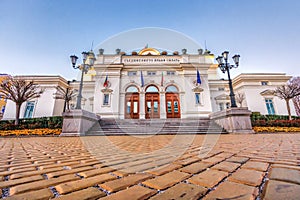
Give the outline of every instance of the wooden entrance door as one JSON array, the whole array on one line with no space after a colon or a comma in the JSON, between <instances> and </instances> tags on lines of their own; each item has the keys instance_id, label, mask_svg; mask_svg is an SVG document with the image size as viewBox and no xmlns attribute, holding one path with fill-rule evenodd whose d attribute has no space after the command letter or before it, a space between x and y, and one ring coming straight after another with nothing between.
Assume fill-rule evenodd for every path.
<instances>
[{"instance_id":1,"label":"wooden entrance door","mask_svg":"<svg viewBox=\"0 0 300 200\"><path fill-rule=\"evenodd\" d=\"M160 118L160 108L159 93L146 93L145 98L145 110L146 114L145 117L146 119L155 118Z\"/></svg>"},{"instance_id":2,"label":"wooden entrance door","mask_svg":"<svg viewBox=\"0 0 300 200\"><path fill-rule=\"evenodd\" d=\"M180 104L179 97L178 93L166 93L166 108L167 118L180 118Z\"/></svg>"},{"instance_id":3,"label":"wooden entrance door","mask_svg":"<svg viewBox=\"0 0 300 200\"><path fill-rule=\"evenodd\" d=\"M139 93L127 93L125 97L125 118L128 119L139 119Z\"/></svg>"}]
</instances>

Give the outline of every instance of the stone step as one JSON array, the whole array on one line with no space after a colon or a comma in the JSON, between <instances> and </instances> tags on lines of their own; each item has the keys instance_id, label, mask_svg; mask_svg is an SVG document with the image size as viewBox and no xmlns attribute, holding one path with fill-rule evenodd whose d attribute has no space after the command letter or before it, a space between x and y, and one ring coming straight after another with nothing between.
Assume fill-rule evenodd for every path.
<instances>
[{"instance_id":1,"label":"stone step","mask_svg":"<svg viewBox=\"0 0 300 200\"><path fill-rule=\"evenodd\" d=\"M87 135L132 135L165 134L211 134L228 133L215 123L211 121L207 118L199 118L197 119L153 119L149 120L141 119L136 120L120 119L102 119L92 127L89 131Z\"/></svg>"}]
</instances>

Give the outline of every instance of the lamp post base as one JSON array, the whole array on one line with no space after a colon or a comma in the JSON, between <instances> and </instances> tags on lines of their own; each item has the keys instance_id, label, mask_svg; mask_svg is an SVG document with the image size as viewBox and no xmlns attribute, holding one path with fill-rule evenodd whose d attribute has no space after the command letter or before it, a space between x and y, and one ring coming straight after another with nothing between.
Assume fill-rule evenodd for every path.
<instances>
[{"instance_id":1,"label":"lamp post base","mask_svg":"<svg viewBox=\"0 0 300 200\"><path fill-rule=\"evenodd\" d=\"M59 136L85 136L87 131L96 123L97 123L100 118L99 116L93 113L84 110L78 109L74 109L76 110L71 110L63 113L63 123L62 132Z\"/></svg>"},{"instance_id":2,"label":"lamp post base","mask_svg":"<svg viewBox=\"0 0 300 200\"><path fill-rule=\"evenodd\" d=\"M234 108L231 108L221 111L210 114L210 118L213 120L219 125L222 127L229 133L237 134L242 133L254 133L251 122L250 118L251 112L248 108L244 107L238 107Z\"/></svg>"}]
</instances>

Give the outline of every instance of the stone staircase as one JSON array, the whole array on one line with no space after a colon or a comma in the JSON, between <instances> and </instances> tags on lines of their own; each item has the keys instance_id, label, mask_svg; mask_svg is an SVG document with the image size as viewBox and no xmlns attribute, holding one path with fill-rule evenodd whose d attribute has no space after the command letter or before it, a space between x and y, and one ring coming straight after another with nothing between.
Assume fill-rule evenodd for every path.
<instances>
[{"instance_id":1,"label":"stone staircase","mask_svg":"<svg viewBox=\"0 0 300 200\"><path fill-rule=\"evenodd\" d=\"M227 133L224 129L208 118L200 118L198 119L137 119L102 119L91 128L86 135L142 135L165 134L214 134Z\"/></svg>"}]
</instances>

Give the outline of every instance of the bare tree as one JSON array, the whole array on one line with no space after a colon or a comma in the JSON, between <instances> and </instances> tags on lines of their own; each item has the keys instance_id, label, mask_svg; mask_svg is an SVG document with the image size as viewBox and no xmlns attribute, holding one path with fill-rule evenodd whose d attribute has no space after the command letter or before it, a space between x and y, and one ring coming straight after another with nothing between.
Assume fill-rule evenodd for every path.
<instances>
[{"instance_id":1,"label":"bare tree","mask_svg":"<svg viewBox=\"0 0 300 200\"><path fill-rule=\"evenodd\" d=\"M72 90L69 86L66 88L62 88L61 86L57 86L56 89L56 93L54 93L54 98L56 99L60 99L64 100L64 105L63 112L64 112L67 110L65 109L70 110L70 101L76 96L75 91L76 90Z\"/></svg>"},{"instance_id":2,"label":"bare tree","mask_svg":"<svg viewBox=\"0 0 300 200\"><path fill-rule=\"evenodd\" d=\"M24 78L20 77L14 77L8 76L0 85L0 92L5 98L14 102L15 102L16 106L15 126L19 124L20 110L21 107L24 102L31 100L38 97L43 93L43 89L40 89L39 85L35 83L32 81L26 81Z\"/></svg>"},{"instance_id":3,"label":"bare tree","mask_svg":"<svg viewBox=\"0 0 300 200\"><path fill-rule=\"evenodd\" d=\"M289 101L295 97L300 95L300 85L298 84L296 84L291 81L290 81L285 85L280 86L275 89L275 95L279 97L281 99L285 100L287 108L289 119L289 120L293 119L291 117L291 112L290 108Z\"/></svg>"},{"instance_id":4,"label":"bare tree","mask_svg":"<svg viewBox=\"0 0 300 200\"><path fill-rule=\"evenodd\" d=\"M244 103L245 98L245 94L243 93L236 93L235 97L236 101L240 106L241 108L242 106L243 101Z\"/></svg>"},{"instance_id":5,"label":"bare tree","mask_svg":"<svg viewBox=\"0 0 300 200\"><path fill-rule=\"evenodd\" d=\"M297 115L300 116L300 95L296 96L291 100L293 101L296 112ZM300 77L295 77L291 79L291 83L295 84L300 85Z\"/></svg>"}]
</instances>

